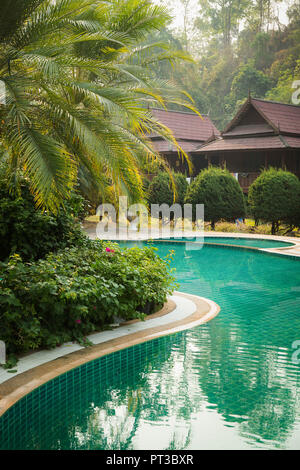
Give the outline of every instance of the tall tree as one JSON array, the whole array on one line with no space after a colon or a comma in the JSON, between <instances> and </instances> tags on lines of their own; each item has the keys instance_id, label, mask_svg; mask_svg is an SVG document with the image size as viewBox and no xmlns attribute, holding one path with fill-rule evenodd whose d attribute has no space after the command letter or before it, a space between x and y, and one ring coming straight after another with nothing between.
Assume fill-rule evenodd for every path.
<instances>
[{"instance_id":1,"label":"tall tree","mask_svg":"<svg viewBox=\"0 0 300 470\"><path fill-rule=\"evenodd\" d=\"M260 71L255 68L253 61L249 61L248 63L239 67L232 81L231 90L229 95L225 99L226 102L233 112L233 113L237 112L237 106L239 107L241 105L241 101L245 101L250 91L252 95L258 98L264 98L265 95L272 86L273 82L270 78Z\"/></svg>"},{"instance_id":2,"label":"tall tree","mask_svg":"<svg viewBox=\"0 0 300 470\"><path fill-rule=\"evenodd\" d=\"M252 3L248 18L248 23L255 25L257 32L268 32L270 29L272 24L280 24L278 12L278 4L282 3L282 0L252 0Z\"/></svg>"},{"instance_id":3,"label":"tall tree","mask_svg":"<svg viewBox=\"0 0 300 470\"><path fill-rule=\"evenodd\" d=\"M220 36L224 47L230 47L232 43L232 39L237 36L240 22L247 16L247 12L252 0L199 0L200 10L200 17L195 22L196 26L201 30L207 31L208 35L215 35Z\"/></svg>"}]
</instances>

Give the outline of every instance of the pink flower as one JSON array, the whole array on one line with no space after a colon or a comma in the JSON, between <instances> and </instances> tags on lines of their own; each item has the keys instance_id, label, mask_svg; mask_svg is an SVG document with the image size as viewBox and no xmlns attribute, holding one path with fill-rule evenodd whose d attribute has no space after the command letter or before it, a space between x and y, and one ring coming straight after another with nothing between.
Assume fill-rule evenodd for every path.
<instances>
[{"instance_id":1,"label":"pink flower","mask_svg":"<svg viewBox=\"0 0 300 470\"><path fill-rule=\"evenodd\" d=\"M106 252L114 253L116 251L110 248L106 247Z\"/></svg>"},{"instance_id":2,"label":"pink flower","mask_svg":"<svg viewBox=\"0 0 300 470\"><path fill-rule=\"evenodd\" d=\"M81 322L81 319L77 319L74 321L78 324L82 323Z\"/></svg>"}]
</instances>

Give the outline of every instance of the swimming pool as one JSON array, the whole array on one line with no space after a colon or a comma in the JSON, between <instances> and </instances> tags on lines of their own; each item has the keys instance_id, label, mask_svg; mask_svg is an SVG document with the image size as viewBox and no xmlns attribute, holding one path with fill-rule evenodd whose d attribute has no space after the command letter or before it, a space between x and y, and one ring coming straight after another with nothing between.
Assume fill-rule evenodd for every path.
<instances>
[{"instance_id":1,"label":"swimming pool","mask_svg":"<svg viewBox=\"0 0 300 470\"><path fill-rule=\"evenodd\" d=\"M300 449L300 365L295 360L293 343L300 338L300 260L261 252L207 245L200 250L190 249L192 244L157 242L158 252L163 256L171 249L175 250L174 264L181 291L209 298L221 305L221 311L215 319L199 327L135 346L88 363L61 376L40 387L22 399L0 418L0 449L249 449Z\"/></svg>"},{"instance_id":2,"label":"swimming pool","mask_svg":"<svg viewBox=\"0 0 300 470\"><path fill-rule=\"evenodd\" d=\"M265 249L287 247L295 245L289 242L270 239L251 238L243 237L230 237L206 236L202 238L196 237L189 239L189 241L194 242L202 242L206 244L217 244L232 245L246 247L251 247ZM185 241L185 238L170 238L167 240L181 241Z\"/></svg>"}]
</instances>

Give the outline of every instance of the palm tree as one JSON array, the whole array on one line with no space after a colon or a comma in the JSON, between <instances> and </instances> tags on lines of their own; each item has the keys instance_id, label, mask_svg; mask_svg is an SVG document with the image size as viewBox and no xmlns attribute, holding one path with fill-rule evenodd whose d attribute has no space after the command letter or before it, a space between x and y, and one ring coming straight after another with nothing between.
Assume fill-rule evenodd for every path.
<instances>
[{"instance_id":1,"label":"palm tree","mask_svg":"<svg viewBox=\"0 0 300 470\"><path fill-rule=\"evenodd\" d=\"M171 51L164 43L145 43L148 34L163 27L170 18L166 11L146 0L113 0L109 1L75 0L2 0L0 22L0 82L5 88L5 101L0 107L0 143L7 153L11 174L16 175L17 169L22 169L29 180L37 205L55 211L70 192L80 176L83 187L96 186L104 195L109 181L115 192L129 194L134 201L142 198L142 183L139 170L141 163L148 159L159 159L146 136L154 132L160 134L177 146L183 157L188 158L180 148L169 129L154 119L149 109L154 105L164 107L170 102L185 106L196 111L189 96L178 90L169 82L157 79L154 72L156 62L166 60L172 61L187 58L182 52Z\"/></svg>"}]
</instances>

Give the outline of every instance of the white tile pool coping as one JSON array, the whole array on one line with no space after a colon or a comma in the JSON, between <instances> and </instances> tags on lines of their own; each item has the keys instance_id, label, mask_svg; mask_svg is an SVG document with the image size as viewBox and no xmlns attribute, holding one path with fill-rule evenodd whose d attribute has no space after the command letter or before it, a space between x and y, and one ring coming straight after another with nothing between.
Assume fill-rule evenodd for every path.
<instances>
[{"instance_id":1,"label":"white tile pool coping","mask_svg":"<svg viewBox=\"0 0 300 470\"><path fill-rule=\"evenodd\" d=\"M138 321L119 326L114 329L91 334L87 337L94 345L88 348L72 343L66 343L59 347L52 350L34 352L21 358L16 367L17 372L11 373L0 367L0 416L11 406L25 395L42 384L67 371L99 357L130 346L198 326L214 318L220 312L220 307L213 301L197 296L175 292L169 299L172 305L172 310L157 317L150 317L144 321Z\"/></svg>"}]
</instances>

